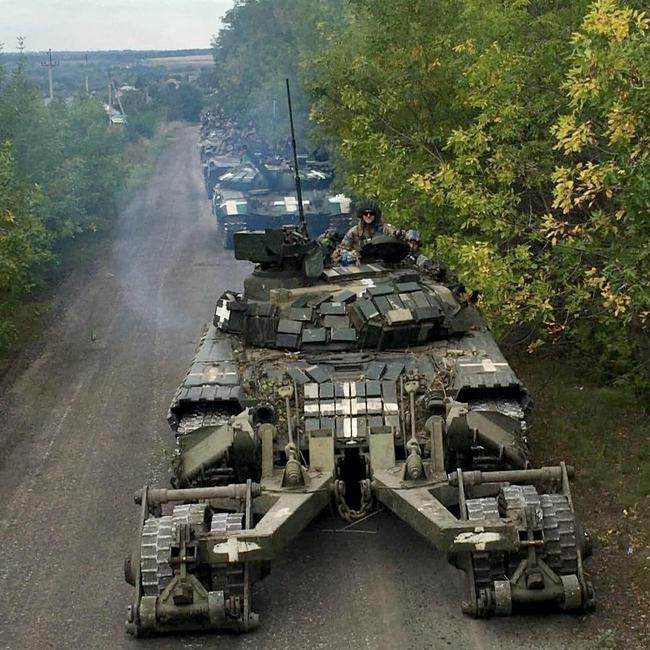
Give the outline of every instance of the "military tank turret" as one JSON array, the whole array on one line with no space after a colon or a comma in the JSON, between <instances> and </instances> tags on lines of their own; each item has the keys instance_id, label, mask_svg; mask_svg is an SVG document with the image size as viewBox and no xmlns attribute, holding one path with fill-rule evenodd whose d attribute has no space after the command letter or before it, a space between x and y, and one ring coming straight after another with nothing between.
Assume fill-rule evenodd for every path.
<instances>
[{"instance_id":1,"label":"military tank turret","mask_svg":"<svg viewBox=\"0 0 650 650\"><path fill-rule=\"evenodd\" d=\"M345 521L361 519L380 503L404 520L467 575L466 614L477 617L509 614L543 604L580 612L594 606L594 592L582 565L590 550L588 539L575 517L569 482L574 470L564 464L533 469L527 445L526 409L530 398L475 308L456 285L447 285L407 262L407 244L395 238L375 239L362 251L358 265L334 266L325 247L295 227L234 234L235 256L257 265L243 288L223 293L189 370L172 401L168 418L176 437L172 488L146 486L135 495L141 511L137 545L126 563L126 579L135 588L127 619L127 631L139 635L196 629L250 630L259 623L253 604L254 586L279 551L331 502Z\"/></svg>"},{"instance_id":2,"label":"military tank turret","mask_svg":"<svg viewBox=\"0 0 650 650\"><path fill-rule=\"evenodd\" d=\"M241 231L251 231L299 224L300 218L294 183L294 172L287 161L279 159L266 163L257 161L257 156L253 153L246 155L241 164L226 171L216 182L213 198L213 213L223 237L224 246L230 250L233 246L235 233ZM328 229L344 234L351 225L350 200L346 195L329 190L334 174L326 164L304 158L300 166L300 175L302 186L302 201L306 227L310 236L316 238Z\"/></svg>"}]
</instances>

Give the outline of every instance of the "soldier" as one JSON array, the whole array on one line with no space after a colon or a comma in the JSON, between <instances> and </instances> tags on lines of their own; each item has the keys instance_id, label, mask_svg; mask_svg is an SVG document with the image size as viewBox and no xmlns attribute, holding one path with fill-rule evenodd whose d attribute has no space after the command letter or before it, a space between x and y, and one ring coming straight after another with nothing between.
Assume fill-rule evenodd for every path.
<instances>
[{"instance_id":1,"label":"soldier","mask_svg":"<svg viewBox=\"0 0 650 650\"><path fill-rule=\"evenodd\" d=\"M446 265L436 258L431 258L420 252L421 240L418 230L414 228L407 231L406 238L410 251L406 259L406 263L415 265L423 272L427 274L435 280L441 282L451 282L455 286L460 284L456 276L449 273Z\"/></svg>"},{"instance_id":2,"label":"soldier","mask_svg":"<svg viewBox=\"0 0 650 650\"><path fill-rule=\"evenodd\" d=\"M348 230L341 243L334 253L333 259L345 265L356 262L362 247L376 236L381 234L388 235L396 235L400 232L389 224L383 223L381 210L375 200L369 199L363 199L355 204L354 215L359 219L359 223Z\"/></svg>"},{"instance_id":3,"label":"soldier","mask_svg":"<svg viewBox=\"0 0 650 650\"><path fill-rule=\"evenodd\" d=\"M405 238L409 246L410 252L413 254L419 252L421 241L419 233L417 229L413 228L408 230Z\"/></svg>"}]
</instances>

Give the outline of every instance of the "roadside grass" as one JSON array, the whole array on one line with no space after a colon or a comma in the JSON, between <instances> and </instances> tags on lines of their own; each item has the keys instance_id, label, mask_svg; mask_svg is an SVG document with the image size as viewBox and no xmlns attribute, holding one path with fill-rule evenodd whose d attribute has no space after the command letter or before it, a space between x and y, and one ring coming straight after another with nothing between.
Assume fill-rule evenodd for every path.
<instances>
[{"instance_id":1,"label":"roadside grass","mask_svg":"<svg viewBox=\"0 0 650 650\"><path fill-rule=\"evenodd\" d=\"M631 647L650 648L650 415L647 400L621 386L604 385L592 372L587 361L574 357L538 355L514 356L513 363L534 399L530 416L531 446L536 465L556 464L563 460L575 466L576 476L572 486L572 494L578 516L590 531L594 542L594 556L588 565L596 586L598 605L593 619L597 630L597 647L616 648Z\"/></svg>"},{"instance_id":2,"label":"roadside grass","mask_svg":"<svg viewBox=\"0 0 650 650\"><path fill-rule=\"evenodd\" d=\"M577 360L533 357L518 364L526 378L533 400L532 422L534 431L532 443L535 455L544 458L546 462L558 462L567 458L576 465L578 480L590 489L601 490L606 489L617 496L622 506L628 508L636 506L642 498L650 494L650 429L648 408L644 400L620 386L603 386L591 377L587 367L581 368Z\"/></svg>"}]
</instances>

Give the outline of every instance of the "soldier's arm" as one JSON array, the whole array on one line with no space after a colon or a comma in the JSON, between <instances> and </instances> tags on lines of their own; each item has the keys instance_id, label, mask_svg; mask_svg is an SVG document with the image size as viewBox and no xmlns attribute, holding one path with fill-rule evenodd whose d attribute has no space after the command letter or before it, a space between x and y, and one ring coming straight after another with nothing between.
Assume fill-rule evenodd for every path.
<instances>
[{"instance_id":1,"label":"soldier's arm","mask_svg":"<svg viewBox=\"0 0 650 650\"><path fill-rule=\"evenodd\" d=\"M399 229L388 223L384 223L383 226L383 234L396 237L402 237L403 231Z\"/></svg>"},{"instance_id":2,"label":"soldier's arm","mask_svg":"<svg viewBox=\"0 0 650 650\"><path fill-rule=\"evenodd\" d=\"M333 260L345 263L353 263L356 259L356 254L358 250L358 237L354 227L348 231L335 251L333 255Z\"/></svg>"}]
</instances>

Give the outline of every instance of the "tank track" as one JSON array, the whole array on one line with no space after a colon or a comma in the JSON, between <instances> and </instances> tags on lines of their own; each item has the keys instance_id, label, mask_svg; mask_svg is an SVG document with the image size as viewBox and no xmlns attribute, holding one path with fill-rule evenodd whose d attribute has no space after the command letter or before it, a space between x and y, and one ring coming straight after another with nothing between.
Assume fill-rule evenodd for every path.
<instances>
[{"instance_id":1,"label":"tank track","mask_svg":"<svg viewBox=\"0 0 650 650\"><path fill-rule=\"evenodd\" d=\"M477 592L483 588L487 588L492 584L494 580L503 579L505 573L504 566L504 558L503 553L474 552L472 554L472 562L474 573L474 584ZM500 518L498 506L498 502L496 498L475 498L466 501L467 512L469 520L489 520L494 521Z\"/></svg>"}]
</instances>

